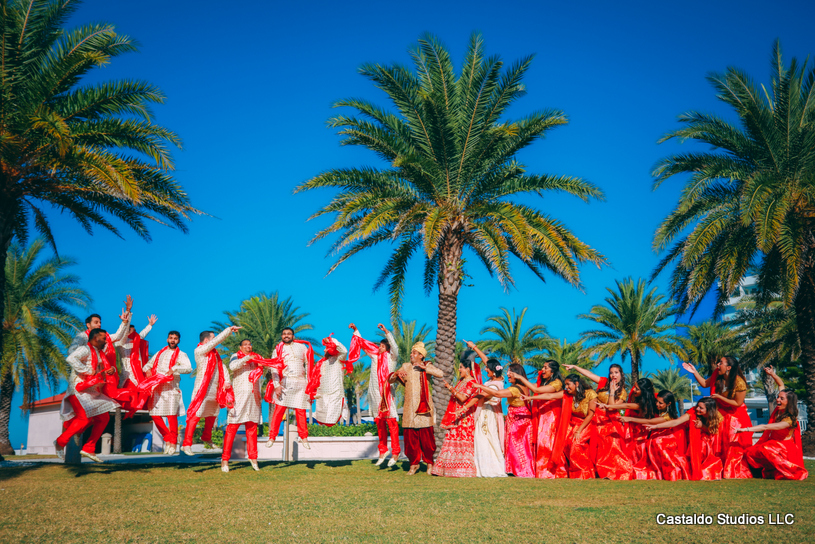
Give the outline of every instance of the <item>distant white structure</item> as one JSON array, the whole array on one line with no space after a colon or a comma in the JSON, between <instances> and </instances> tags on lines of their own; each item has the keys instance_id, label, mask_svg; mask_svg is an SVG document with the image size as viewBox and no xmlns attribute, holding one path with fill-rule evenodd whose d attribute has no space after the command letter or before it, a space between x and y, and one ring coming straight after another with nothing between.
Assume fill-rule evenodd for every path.
<instances>
[{"instance_id":1,"label":"distant white structure","mask_svg":"<svg viewBox=\"0 0 815 544\"><path fill-rule=\"evenodd\" d=\"M736 306L744 297L755 294L757 290L757 276L746 276L741 282L731 295L726 304L722 317L722 321L730 321L736 317L737 310Z\"/></svg>"}]
</instances>

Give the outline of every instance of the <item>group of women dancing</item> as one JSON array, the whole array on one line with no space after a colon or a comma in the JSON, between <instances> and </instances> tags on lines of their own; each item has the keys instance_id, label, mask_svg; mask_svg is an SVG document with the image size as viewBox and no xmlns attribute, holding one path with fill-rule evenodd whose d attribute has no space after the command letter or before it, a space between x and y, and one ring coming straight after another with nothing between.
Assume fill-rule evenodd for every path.
<instances>
[{"instance_id":1,"label":"group of women dancing","mask_svg":"<svg viewBox=\"0 0 815 544\"><path fill-rule=\"evenodd\" d=\"M585 369L548 359L533 383L529 381L522 365L512 363L505 369L498 360L488 358L473 342L466 342L472 356L462 358L458 382L453 386L445 382L452 395L441 426L448 431L432 472L437 476L553 478L632 480L713 480L755 477L759 478L803 480L809 475L804 467L796 393L785 385L770 366L765 369L781 389L768 424L753 426L744 402L748 386L736 357L721 356L712 375L705 380L690 363L683 365L702 387L710 387L711 394L680 416L675 396L670 390L656 391L648 378L639 379L627 390L626 377L620 365L612 364L607 377L601 377ZM475 361L476 355L484 363L488 381L481 383L481 369ZM507 399L507 415L503 415L501 399ZM752 433L764 431L755 445ZM596 388L587 387L586 379L594 383ZM504 372L510 387L504 387Z\"/></svg>"}]
</instances>

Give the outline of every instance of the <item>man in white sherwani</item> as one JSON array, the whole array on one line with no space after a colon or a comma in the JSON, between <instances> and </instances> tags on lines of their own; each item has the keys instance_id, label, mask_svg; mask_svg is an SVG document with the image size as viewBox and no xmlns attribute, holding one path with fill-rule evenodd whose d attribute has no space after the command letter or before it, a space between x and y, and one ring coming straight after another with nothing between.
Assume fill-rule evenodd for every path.
<instances>
[{"instance_id":1,"label":"man in white sherwani","mask_svg":"<svg viewBox=\"0 0 815 544\"><path fill-rule=\"evenodd\" d=\"M259 471L258 463L257 436L258 426L262 424L260 377L264 368L257 362L260 356L252 351L252 342L248 339L243 339L240 344L240 351L232 355L229 362L229 369L232 373L232 383L235 399L234 406L228 410L228 415L222 457L222 472L229 472L228 464L231 454L233 442L240 425L244 425L246 440L247 456L253 469Z\"/></svg>"},{"instance_id":2,"label":"man in white sherwani","mask_svg":"<svg viewBox=\"0 0 815 544\"><path fill-rule=\"evenodd\" d=\"M188 356L177 347L180 340L180 333L176 331L169 331L167 339L167 346L158 352L144 365L145 381L140 384L139 389L150 388L152 392L149 404L149 413L162 436L166 453L171 455L175 453L178 440L178 416L185 414L182 394L180 387L180 375L192 373L192 367ZM167 417L168 425L162 420Z\"/></svg>"},{"instance_id":3,"label":"man in white sherwani","mask_svg":"<svg viewBox=\"0 0 815 544\"><path fill-rule=\"evenodd\" d=\"M379 442L378 448L379 456L375 466L382 465L388 453L387 441L390 434L392 459L388 463L389 467L395 466L401 452L399 439L398 418L395 399L395 385L389 381L390 374L397 369L399 349L393 335L382 323L378 324L378 328L385 337L377 343L367 341L362 338L356 326L352 323L348 326L354 330L351 350L353 357L357 357L361 348L372 360L368 391L369 411L377 426Z\"/></svg>"},{"instance_id":4,"label":"man in white sherwani","mask_svg":"<svg viewBox=\"0 0 815 544\"><path fill-rule=\"evenodd\" d=\"M297 424L298 436L298 442L306 449L310 449L308 442L308 431L305 413L311 402L306 390L308 383L308 349L306 345L295 340L293 329L286 327L281 334L281 341L276 348L276 358L282 359L285 365L281 375L276 369L272 369L272 376L274 387L274 393L275 407L270 425L270 433L266 446L271 448L280 430L280 426L288 408L294 409Z\"/></svg>"},{"instance_id":5,"label":"man in white sherwani","mask_svg":"<svg viewBox=\"0 0 815 544\"><path fill-rule=\"evenodd\" d=\"M114 372L115 368L105 368L103 350L107 336L106 330L94 329L89 332L89 342L69 354L66 359L71 369L68 384L68 390L60 414L63 421L67 422L67 427L54 443L57 455L64 460L64 449L70 438L92 425L91 435L79 454L96 462L102 462L95 454L96 445L109 421L109 413L120 405L102 392L106 377Z\"/></svg>"},{"instance_id":6,"label":"man in white sherwani","mask_svg":"<svg viewBox=\"0 0 815 544\"><path fill-rule=\"evenodd\" d=\"M133 301L131 296L127 295L125 302L125 307L120 316L122 322L119 327L113 335L106 335L108 342L104 347L104 351L110 355L115 354L115 344L126 338L129 330ZM86 330L82 331L75 335L68 350L68 354L79 348L87 345L89 340L89 332L94 329L101 329L102 325L101 315L97 314L92 314L85 319Z\"/></svg>"},{"instance_id":7,"label":"man in white sherwani","mask_svg":"<svg viewBox=\"0 0 815 544\"><path fill-rule=\"evenodd\" d=\"M345 403L345 391L343 381L346 370L346 363L348 351L345 346L333 337L329 337L322 342L332 342L337 354L327 356L320 366L320 385L316 392L316 402L314 417L319 423L330 426L336 425L342 416Z\"/></svg>"},{"instance_id":8,"label":"man in white sherwani","mask_svg":"<svg viewBox=\"0 0 815 544\"><path fill-rule=\"evenodd\" d=\"M134 344L138 345L149 333L158 318L153 314L148 319L148 323L138 334L134 325L130 324L127 335L120 339L114 342L115 348L121 362L122 370L120 375L119 388L123 387L129 382L134 386L138 386L138 380L132 369L131 360L134 356L133 352ZM139 374L145 361L139 360L139 353L135 354L136 363L139 364Z\"/></svg>"},{"instance_id":9,"label":"man in white sherwani","mask_svg":"<svg viewBox=\"0 0 815 544\"><path fill-rule=\"evenodd\" d=\"M237 326L226 327L217 337L213 331L204 331L200 333L198 346L194 349L194 356L196 364L196 373L190 406L187 412L186 428L182 451L188 455L194 455L191 448L196 427L201 418L205 418L205 423L202 440L208 449L212 448L212 431L221 407L219 400L219 394L223 396L226 390L232 387L229 374L216 348L232 334L241 328Z\"/></svg>"}]
</instances>

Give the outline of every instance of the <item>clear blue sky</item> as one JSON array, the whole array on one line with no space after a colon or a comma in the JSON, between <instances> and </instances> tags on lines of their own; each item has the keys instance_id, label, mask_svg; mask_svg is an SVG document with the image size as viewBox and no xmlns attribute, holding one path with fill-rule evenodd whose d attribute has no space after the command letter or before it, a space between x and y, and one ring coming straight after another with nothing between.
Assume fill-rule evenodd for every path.
<instances>
[{"instance_id":1,"label":"clear blue sky","mask_svg":"<svg viewBox=\"0 0 815 544\"><path fill-rule=\"evenodd\" d=\"M308 313L317 338L333 333L347 342L347 324L353 320L368 337L389 315L386 292L371 293L387 251L375 251L348 261L329 277L328 241L308 246L309 240L328 220L305 222L331 195L327 192L292 195L294 186L329 168L381 164L366 150L339 147L339 137L325 125L336 99L364 96L387 106L384 96L356 71L365 62L410 64L407 50L425 30L440 36L459 65L471 32L482 31L488 54L499 54L508 64L527 54L537 55L525 80L528 92L509 112L513 119L543 108L562 108L571 121L519 156L531 172L581 176L604 189L607 201L585 204L574 198L548 196L533 203L567 224L579 237L609 257L611 267L583 269L583 293L552 277L544 284L515 263L516 289L507 293L481 269L469 266L473 286L462 289L459 300L458 338L477 339L485 319L501 307L528 308L527 323L544 323L552 335L574 341L588 325L575 317L601 301L616 278L649 276L659 258L651 249L653 230L672 207L680 189L678 181L652 192L650 171L658 159L681 148L675 143L656 145L657 138L677 126L676 117L690 108L731 116L715 99L705 74L732 66L745 70L760 82L768 82L772 42L780 37L787 59L815 53L812 35L813 3L805 0L770 4L750 0L661 2L410 2L326 2L292 3L253 1L231 5L214 1L87 0L72 23L106 20L141 43L140 52L119 58L93 76L98 79L139 78L157 84L168 96L166 104L155 108L158 122L180 134L185 148L175 154L178 176L195 206L213 216L194 219L188 235L155 225L151 244L124 230L124 240L99 230L91 237L66 217L52 213L59 251L80 261L74 270L94 299L93 308L112 329L126 293L135 297L134 322L140 328L152 312L160 318L149 340L157 348L171 328L182 331L181 348L191 354L199 332L254 293L278 291ZM423 296L420 261L416 262L410 278L403 317L436 327L436 298ZM26 428L16 396L12 418L12 444L25 441ZM649 370L666 364L652 358L645 361ZM189 397L193 379L184 378L185 399Z\"/></svg>"}]
</instances>

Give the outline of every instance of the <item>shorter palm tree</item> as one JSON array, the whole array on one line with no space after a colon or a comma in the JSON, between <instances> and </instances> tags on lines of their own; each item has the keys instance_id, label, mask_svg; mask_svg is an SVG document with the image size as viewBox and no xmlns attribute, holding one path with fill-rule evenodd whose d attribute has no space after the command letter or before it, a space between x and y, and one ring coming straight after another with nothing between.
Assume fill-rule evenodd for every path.
<instances>
[{"instance_id":1,"label":"shorter palm tree","mask_svg":"<svg viewBox=\"0 0 815 544\"><path fill-rule=\"evenodd\" d=\"M544 350L545 359L551 359L556 361L562 365L574 365L583 368L590 369L597 365L597 364L591 357L582 340L575 342L569 342L564 339L560 340L554 339ZM542 366L536 368L540 369Z\"/></svg>"},{"instance_id":2,"label":"shorter palm tree","mask_svg":"<svg viewBox=\"0 0 815 544\"><path fill-rule=\"evenodd\" d=\"M674 356L685 357L684 339L674 333L679 325L672 322L665 323L677 313L674 305L657 292L657 287L647 290L647 283L642 279L635 281L631 277L621 281L616 281L617 291L607 288L610 296L605 298L605 305L594 305L589 314L580 314L579 318L589 320L603 328L586 331L582 335L582 340L589 343L588 350L589 354L598 358L596 363L600 363L619 354L624 362L627 356L631 361L631 376L633 381L638 380L643 355L649 350L660 356L672 361Z\"/></svg>"},{"instance_id":3,"label":"shorter palm tree","mask_svg":"<svg viewBox=\"0 0 815 544\"><path fill-rule=\"evenodd\" d=\"M689 360L693 362L699 372L705 375L710 374L714 365L722 356L731 355L738 357L741 352L741 343L739 339L739 333L732 323L711 321L705 321L699 324L687 326L686 331L688 340L685 345Z\"/></svg>"},{"instance_id":4,"label":"shorter palm tree","mask_svg":"<svg viewBox=\"0 0 815 544\"><path fill-rule=\"evenodd\" d=\"M683 399L692 399L692 383L690 378L681 375L677 367L671 365L666 369L660 370L655 373L648 373L647 376L653 383L655 391L668 390L673 393L677 401L680 414L684 413L684 404Z\"/></svg>"},{"instance_id":5,"label":"shorter palm tree","mask_svg":"<svg viewBox=\"0 0 815 544\"><path fill-rule=\"evenodd\" d=\"M425 323L417 327L417 321L410 321L400 320L394 324L393 334L398 348L398 365L400 366L410 361L410 355L413 345L418 342L423 342L428 352L428 358L431 358L435 348L435 341L428 338L433 329Z\"/></svg>"},{"instance_id":6,"label":"shorter palm tree","mask_svg":"<svg viewBox=\"0 0 815 544\"><path fill-rule=\"evenodd\" d=\"M70 306L85 308L90 304L90 296L78 286L79 280L76 276L66 273L66 269L76 263L72 259L65 257L42 258L46 242L41 239L36 239L26 249L14 242L10 247L5 265L5 291L6 301L2 326L5 331L4 348L0 365L0 454L14 454L9 438L9 430L12 396L16 388L21 387L23 394L23 409L27 410L38 397L40 384L43 380L53 389L57 389L60 378L67 377L68 372L64 352L83 322L69 310Z\"/></svg>"},{"instance_id":7,"label":"shorter palm tree","mask_svg":"<svg viewBox=\"0 0 815 544\"><path fill-rule=\"evenodd\" d=\"M491 334L497 337L479 341L479 346L485 353L489 353L497 357L504 357L512 363L526 364L540 369L546 357L541 352L551 345L553 341L548 334L546 327L541 324L534 324L523 333L523 321L528 308L524 307L518 315L513 308L511 313L506 308L500 307L502 315L491 316L486 320L494 324L484 327L479 334Z\"/></svg>"}]
</instances>

